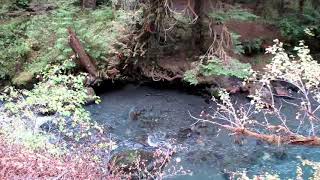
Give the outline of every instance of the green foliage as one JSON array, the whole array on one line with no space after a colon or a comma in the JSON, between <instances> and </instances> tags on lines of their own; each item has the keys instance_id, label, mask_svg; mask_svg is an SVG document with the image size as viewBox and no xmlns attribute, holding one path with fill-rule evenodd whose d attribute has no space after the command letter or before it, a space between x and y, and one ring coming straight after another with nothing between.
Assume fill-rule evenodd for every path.
<instances>
[{"instance_id":1,"label":"green foliage","mask_svg":"<svg viewBox=\"0 0 320 180\"><path fill-rule=\"evenodd\" d=\"M110 51L112 51L112 45L117 41L116 38L121 35L124 26L126 25L128 17L125 12L119 11L114 12L110 7L103 7L94 11L80 11L80 9L76 7L70 6L64 7L64 6L48 15L37 16L30 20L26 33L30 42L31 42L40 48L38 56L34 58L32 63L27 67L28 71L36 73L41 72L42 68L48 64L61 62L69 58L72 54L72 49L68 46L67 28L69 27L73 28L87 51L98 63L107 61Z\"/></svg>"},{"instance_id":2,"label":"green foliage","mask_svg":"<svg viewBox=\"0 0 320 180\"><path fill-rule=\"evenodd\" d=\"M84 88L85 75L82 74L77 76L64 74L73 66L70 66L70 62L67 60L65 64L47 67L45 72L43 74L43 81L35 85L35 88L29 91L23 90L18 91L12 88L8 89L2 97L6 102L4 106L8 113L18 118L27 117L31 124L37 123L31 121L36 121L37 117L37 114L56 114L56 117L52 123L56 124L60 131L71 137L78 139L87 135L92 127L98 127L90 121L90 114L84 109L84 105L89 96L85 87ZM97 98L97 104L100 99ZM31 127L37 126L35 125Z\"/></svg>"},{"instance_id":3,"label":"green foliage","mask_svg":"<svg viewBox=\"0 0 320 180\"><path fill-rule=\"evenodd\" d=\"M237 54L244 54L245 52L244 48L241 41L240 40L241 35L240 35L236 33L231 33L231 36L233 44L233 51Z\"/></svg>"},{"instance_id":4,"label":"green foliage","mask_svg":"<svg viewBox=\"0 0 320 180\"><path fill-rule=\"evenodd\" d=\"M34 76L34 74L27 72L23 72L19 74L14 78L13 79L12 81L13 85L20 87L25 87L29 84L27 83L32 83Z\"/></svg>"},{"instance_id":5,"label":"green foliage","mask_svg":"<svg viewBox=\"0 0 320 180\"><path fill-rule=\"evenodd\" d=\"M249 40L242 42L243 47L245 54L248 54L249 55L261 52L262 50L261 45L262 47L262 40L258 38L251 40L249 42Z\"/></svg>"},{"instance_id":6,"label":"green foliage","mask_svg":"<svg viewBox=\"0 0 320 180\"><path fill-rule=\"evenodd\" d=\"M299 18L297 18L297 15L292 15L281 18L280 23L279 21L279 26L283 35L293 41L297 42L302 39L306 39L307 37L305 31L306 28L311 28L313 32L314 33L318 35L320 34L320 11L311 9L305 10L305 12L303 15L299 15L298 14Z\"/></svg>"},{"instance_id":7,"label":"green foliage","mask_svg":"<svg viewBox=\"0 0 320 180\"><path fill-rule=\"evenodd\" d=\"M0 80L1 80L12 77L14 75L16 67L17 64L22 63L26 60L27 56L30 51L30 47L23 34L26 27L25 20L23 19L18 19L16 20L0 26Z\"/></svg>"},{"instance_id":8,"label":"green foliage","mask_svg":"<svg viewBox=\"0 0 320 180\"><path fill-rule=\"evenodd\" d=\"M251 40L240 41L240 35L236 33L231 33L231 36L233 44L233 51L237 54L247 54L249 55L261 52L262 51L261 47L262 43L262 40L258 38Z\"/></svg>"},{"instance_id":9,"label":"green foliage","mask_svg":"<svg viewBox=\"0 0 320 180\"><path fill-rule=\"evenodd\" d=\"M291 39L302 39L304 36L304 26L300 26L302 25L300 21L295 17L290 16L285 18L280 21L279 25L281 29L282 35Z\"/></svg>"},{"instance_id":10,"label":"green foliage","mask_svg":"<svg viewBox=\"0 0 320 180\"><path fill-rule=\"evenodd\" d=\"M247 11L247 10L236 7L237 8L226 10L218 10L220 9L213 11L215 12L209 13L209 15L210 17L219 22L224 22L232 20L245 21L254 21L258 19L258 16L255 15L250 12Z\"/></svg>"},{"instance_id":11,"label":"green foliage","mask_svg":"<svg viewBox=\"0 0 320 180\"><path fill-rule=\"evenodd\" d=\"M232 59L226 63L226 62L219 59L215 57L211 57L207 62L208 63L199 63L195 68L185 72L184 76L184 80L189 83L193 85L199 84L198 83L198 76L233 76L239 78L244 79L251 75L251 68L250 64L242 63L235 59Z\"/></svg>"},{"instance_id":12,"label":"green foliage","mask_svg":"<svg viewBox=\"0 0 320 180\"><path fill-rule=\"evenodd\" d=\"M1 133L5 134L6 136L5 137L8 142L16 144L21 144L25 146L27 148L33 150L41 150L45 149L48 152L52 154L57 154L61 151L52 144L49 143L50 135L41 134L35 133L34 132L27 129L23 126L22 122L16 119L12 119L13 123L9 126L2 126L1 129Z\"/></svg>"},{"instance_id":13,"label":"green foliage","mask_svg":"<svg viewBox=\"0 0 320 180\"><path fill-rule=\"evenodd\" d=\"M42 72L43 68L50 64L55 64L60 63L70 58L73 53L68 44L68 37L67 28L71 27L75 32L88 52L97 62L99 66L100 61L105 66L109 58L110 54L118 52L112 47L116 43L118 38L125 30L125 26L133 24L133 17L127 12L120 10L116 11L107 6L98 9L94 11L82 11L79 7L72 5L76 0L70 1L60 0L55 2L58 7L57 9L45 14L33 16L24 19L18 18L13 18L9 20L4 24L0 26L0 79L12 79L16 72L16 66L19 65L19 70L26 71L36 75Z\"/></svg>"},{"instance_id":14,"label":"green foliage","mask_svg":"<svg viewBox=\"0 0 320 180\"><path fill-rule=\"evenodd\" d=\"M230 60L229 62L225 63L221 60L217 58L212 58L214 59L210 59L207 64L201 66L200 70L203 75L208 76L217 75L228 76L232 76L237 77L242 79L247 78L250 74L251 66L248 64L242 63L235 59Z\"/></svg>"},{"instance_id":15,"label":"green foliage","mask_svg":"<svg viewBox=\"0 0 320 180\"><path fill-rule=\"evenodd\" d=\"M6 13L9 11L10 7L10 3L6 2L3 2L5 3L1 5L0 8L0 20L5 18L6 17Z\"/></svg>"},{"instance_id":16,"label":"green foliage","mask_svg":"<svg viewBox=\"0 0 320 180\"><path fill-rule=\"evenodd\" d=\"M188 70L190 71L186 71L184 74L184 81L185 81L191 84L192 85L196 85L198 84L197 73L197 72L193 70Z\"/></svg>"}]
</instances>

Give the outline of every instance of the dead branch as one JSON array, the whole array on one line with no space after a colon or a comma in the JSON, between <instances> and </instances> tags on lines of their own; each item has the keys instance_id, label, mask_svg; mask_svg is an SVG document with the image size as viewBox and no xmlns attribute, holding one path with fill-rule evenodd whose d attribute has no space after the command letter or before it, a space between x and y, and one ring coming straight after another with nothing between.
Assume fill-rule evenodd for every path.
<instances>
[{"instance_id":1,"label":"dead branch","mask_svg":"<svg viewBox=\"0 0 320 180\"><path fill-rule=\"evenodd\" d=\"M213 37L213 39L212 43L207 51L203 57L209 59L210 59L213 57L217 57L222 60L223 60L224 63L227 64L230 62L231 58L226 51L226 49L228 49L232 48L233 44L231 34L228 30L227 26L225 25L221 25L220 24L221 28L217 30L210 29L212 30L210 30Z\"/></svg>"},{"instance_id":2,"label":"dead branch","mask_svg":"<svg viewBox=\"0 0 320 180\"><path fill-rule=\"evenodd\" d=\"M194 124L196 124L199 122L207 122L216 125L233 133L233 135L238 136L242 136L249 137L261 140L266 142L270 144L280 145L285 144L294 145L315 146L320 146L320 137L316 136L311 136L309 137L289 132L288 133L283 135L269 134L258 133L250 130L246 128L224 124L219 123L210 120L197 118L193 116L192 116L189 111L189 116L198 121Z\"/></svg>"},{"instance_id":3,"label":"dead branch","mask_svg":"<svg viewBox=\"0 0 320 180\"><path fill-rule=\"evenodd\" d=\"M309 137L304 136L295 134L287 135L279 136L281 135L277 135L271 134L273 135L259 133L251 131L247 129L235 128L236 127L226 126L226 125L223 127L237 135L240 135L253 138L262 140L271 144L275 144L279 145L284 144L299 145L316 146L320 146L320 137L315 136Z\"/></svg>"}]
</instances>

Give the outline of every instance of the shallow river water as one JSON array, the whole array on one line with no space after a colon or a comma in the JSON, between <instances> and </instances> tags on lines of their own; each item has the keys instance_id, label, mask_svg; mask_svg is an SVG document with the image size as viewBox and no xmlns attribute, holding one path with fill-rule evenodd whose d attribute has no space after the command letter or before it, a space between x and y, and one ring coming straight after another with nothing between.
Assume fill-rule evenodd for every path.
<instances>
[{"instance_id":1,"label":"shallow river water","mask_svg":"<svg viewBox=\"0 0 320 180\"><path fill-rule=\"evenodd\" d=\"M316 161L320 161L320 149L303 147L282 147L270 146L259 141L251 139L245 139L242 145L234 143L234 138L227 133L210 124L199 124L196 126L192 126L196 121L189 116L189 111L193 116L198 116L202 110L208 111L211 105L206 102L204 98L176 90L158 89L142 86L128 85L120 89L100 94L102 101L99 105L91 105L87 108L92 114L92 118L109 129L108 133L117 143L119 147L114 151L122 151L136 149L140 149L145 150L157 148L175 148L176 152L173 158L174 165L169 164L165 169L172 169L172 166L181 166L185 169L192 171L192 176L187 175L179 176L181 175L168 176L167 179L188 179L192 180L205 179L212 179L216 180L225 179L229 179L228 172L241 171L245 170L250 174L259 174L265 172L276 173L280 175L281 179L295 178L296 168L300 163L298 156L302 158ZM310 173L310 169L305 169L306 174ZM289 107L286 111L292 114Z\"/></svg>"}]
</instances>

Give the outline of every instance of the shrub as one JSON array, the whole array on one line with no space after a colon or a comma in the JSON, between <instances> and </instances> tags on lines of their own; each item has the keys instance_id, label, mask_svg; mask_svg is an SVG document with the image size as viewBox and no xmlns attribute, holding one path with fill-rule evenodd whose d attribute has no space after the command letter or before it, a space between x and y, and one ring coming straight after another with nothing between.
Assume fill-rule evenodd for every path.
<instances>
[{"instance_id":1,"label":"shrub","mask_svg":"<svg viewBox=\"0 0 320 180\"><path fill-rule=\"evenodd\" d=\"M30 47L24 36L24 31L26 27L25 20L23 19L18 19L13 21L6 24L0 26L0 80L2 80L8 78L13 77L14 74L16 70L16 66L25 62L30 51Z\"/></svg>"},{"instance_id":2,"label":"shrub","mask_svg":"<svg viewBox=\"0 0 320 180\"><path fill-rule=\"evenodd\" d=\"M227 63L215 57L211 57L211 59L209 59L207 63L202 63L202 61L193 69L190 70L184 73L184 80L191 84L195 85L199 83L197 77L202 75L203 76L231 76L243 79L247 78L251 73L251 68L250 64L242 63L235 59L232 59L228 62Z\"/></svg>"},{"instance_id":3,"label":"shrub","mask_svg":"<svg viewBox=\"0 0 320 180\"><path fill-rule=\"evenodd\" d=\"M279 21L279 26L283 35L293 41L297 42L302 39L306 39L307 37L305 31L306 28L311 28L313 32L313 33L318 35L320 32L320 25L319 27L320 19L320 12L317 10L310 9L306 10L304 14L300 15L299 16L298 14L299 18L297 18L297 15L292 15L281 18L280 23Z\"/></svg>"},{"instance_id":4,"label":"shrub","mask_svg":"<svg viewBox=\"0 0 320 180\"><path fill-rule=\"evenodd\" d=\"M263 50L262 47L262 40L258 38L254 39L249 41L249 40L242 42L244 51L246 55L247 54L250 55L258 53L262 51Z\"/></svg>"},{"instance_id":5,"label":"shrub","mask_svg":"<svg viewBox=\"0 0 320 180\"><path fill-rule=\"evenodd\" d=\"M34 58L32 63L27 66L27 70L36 73L41 72L42 68L48 64L61 62L68 58L72 55L72 51L68 44L68 39L67 28L71 27L76 31L77 35L82 42L87 52L99 63L103 63L104 67L107 64L108 58L112 53L116 53L112 46L117 43L117 39L123 32L124 27L131 23L130 21L129 13L120 10L115 12L109 7L102 7L94 11L82 11L78 8L70 6L62 7L54 12L50 15L37 16L30 20L26 33L30 42L40 47L39 55Z\"/></svg>"},{"instance_id":6,"label":"shrub","mask_svg":"<svg viewBox=\"0 0 320 180\"><path fill-rule=\"evenodd\" d=\"M16 90L13 88L8 88L2 97L6 102L4 107L8 113L22 120L29 122L27 127L33 131L37 131L44 122L37 122L39 114L55 114L55 118L53 118L51 123L55 124L61 132L68 136L77 140L90 134L90 130L93 128L99 128L96 124L90 121L90 113L83 108L86 100L90 98L84 85L85 79L86 77L84 73L76 76L72 75L66 75L63 73L73 66L68 65L69 61L66 61L65 65L60 65L50 66L43 74L43 81L42 81L35 85L34 89L30 90ZM98 103L99 99L96 102Z\"/></svg>"},{"instance_id":7,"label":"shrub","mask_svg":"<svg viewBox=\"0 0 320 180\"><path fill-rule=\"evenodd\" d=\"M197 85L198 83L198 78L197 80L198 72L194 70L189 70L185 72L184 75L184 80L192 85Z\"/></svg>"},{"instance_id":8,"label":"shrub","mask_svg":"<svg viewBox=\"0 0 320 180\"><path fill-rule=\"evenodd\" d=\"M243 79L249 76L251 67L249 64L242 63L235 59L230 60L230 62L225 63L220 60L221 59L214 58L212 59L210 59L207 64L201 66L200 70L203 75L208 76L217 75L228 76L232 76L237 77Z\"/></svg>"},{"instance_id":9,"label":"shrub","mask_svg":"<svg viewBox=\"0 0 320 180\"><path fill-rule=\"evenodd\" d=\"M231 33L231 36L233 44L233 51L237 54L244 54L245 52L244 46L243 45L241 41L240 40L241 35L240 35L236 33Z\"/></svg>"}]
</instances>

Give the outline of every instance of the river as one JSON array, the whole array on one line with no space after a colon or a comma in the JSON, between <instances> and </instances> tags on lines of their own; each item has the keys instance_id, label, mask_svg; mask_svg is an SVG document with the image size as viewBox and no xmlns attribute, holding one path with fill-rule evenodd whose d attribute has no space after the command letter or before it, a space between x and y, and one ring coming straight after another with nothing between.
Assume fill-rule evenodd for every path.
<instances>
[{"instance_id":1,"label":"river","mask_svg":"<svg viewBox=\"0 0 320 180\"><path fill-rule=\"evenodd\" d=\"M196 126L192 126L196 121L189 116L189 112L195 116L199 115L202 110L209 111L211 106L203 97L190 94L183 91L166 89L162 89L143 86L128 85L118 89L100 94L102 100L101 104L88 106L88 110L92 113L92 118L109 129L108 133L117 143L119 147L114 151L120 151L136 149L151 149L157 147L175 147L176 151L172 160L180 163L170 163L165 169L171 169L171 166L181 166L185 169L192 171L192 176L188 175L179 175L169 176L165 179L213 179L217 180L222 179L229 179L229 172L240 171L246 170L250 174L258 174L267 172L279 174L282 179L286 179L290 177L295 177L296 173L296 168L300 163L300 158L312 160L320 160L320 149L316 148L300 147L283 147L271 146L259 141L252 139L244 139L242 146L234 142L234 138L227 133L210 124L201 124ZM140 112L137 117L133 116L131 112ZM239 101L246 101L243 97ZM292 114L289 107L287 111ZM305 172L311 172L307 168Z\"/></svg>"}]
</instances>

